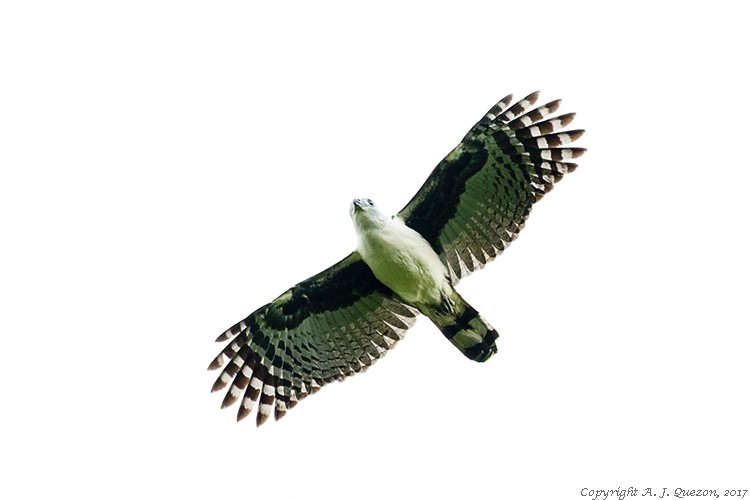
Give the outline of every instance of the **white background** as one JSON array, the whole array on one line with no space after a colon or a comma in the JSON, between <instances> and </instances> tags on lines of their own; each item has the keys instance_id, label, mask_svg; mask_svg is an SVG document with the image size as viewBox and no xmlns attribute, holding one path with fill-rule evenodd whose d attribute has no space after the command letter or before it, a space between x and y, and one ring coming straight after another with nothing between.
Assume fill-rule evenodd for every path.
<instances>
[{"instance_id":1,"label":"white background","mask_svg":"<svg viewBox=\"0 0 750 500\"><path fill-rule=\"evenodd\" d=\"M711 4L640 2L583 6L567 2L379 3L368 8L354 3L149 2L3 2L0 12L0 86L1 348L0 497L19 498L581 498L581 488L717 488L750 488L748 265L748 138L747 15L718 1ZM459 291L500 330L499 354L486 364L469 363L424 319L374 368L307 399L276 424L234 423L234 410L219 411L221 396L208 393L216 374L204 369L219 349L214 336L285 289L343 257L355 244L347 209L352 198L366 195L390 213L401 209L437 163L493 103L511 91L519 97L539 88L544 102L563 97L562 112L577 111L575 126L588 129L578 144L589 149L577 169L537 206L520 238L499 260L460 284Z\"/></svg>"}]
</instances>

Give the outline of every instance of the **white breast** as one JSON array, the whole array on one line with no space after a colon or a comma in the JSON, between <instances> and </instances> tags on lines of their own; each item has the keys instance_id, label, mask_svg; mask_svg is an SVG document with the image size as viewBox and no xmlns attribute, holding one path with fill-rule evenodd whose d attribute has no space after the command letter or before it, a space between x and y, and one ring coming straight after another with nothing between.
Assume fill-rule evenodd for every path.
<instances>
[{"instance_id":1,"label":"white breast","mask_svg":"<svg viewBox=\"0 0 750 500\"><path fill-rule=\"evenodd\" d=\"M398 218L390 218L380 224L361 224L355 219L355 226L359 237L358 251L378 279L406 301L414 305L421 304L435 304L441 302L441 295L446 294L450 289L447 272L439 258L429 244L420 234L408 227Z\"/></svg>"}]
</instances>

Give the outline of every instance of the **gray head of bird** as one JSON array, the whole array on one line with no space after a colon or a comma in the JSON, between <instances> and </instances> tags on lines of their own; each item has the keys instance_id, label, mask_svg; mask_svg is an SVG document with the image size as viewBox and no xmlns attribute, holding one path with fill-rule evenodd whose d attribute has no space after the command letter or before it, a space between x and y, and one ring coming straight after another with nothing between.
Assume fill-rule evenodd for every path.
<instances>
[{"instance_id":1,"label":"gray head of bird","mask_svg":"<svg viewBox=\"0 0 750 500\"><path fill-rule=\"evenodd\" d=\"M355 224L362 227L381 224L387 220L387 216L383 215L371 199L367 198L358 198L353 200L350 209L350 215Z\"/></svg>"}]
</instances>

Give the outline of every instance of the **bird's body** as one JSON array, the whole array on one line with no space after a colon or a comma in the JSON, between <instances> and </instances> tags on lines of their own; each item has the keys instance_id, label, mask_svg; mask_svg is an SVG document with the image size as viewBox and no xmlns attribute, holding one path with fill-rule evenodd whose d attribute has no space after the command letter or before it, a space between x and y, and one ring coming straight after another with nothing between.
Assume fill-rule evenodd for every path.
<instances>
[{"instance_id":1,"label":"bird's body","mask_svg":"<svg viewBox=\"0 0 750 500\"><path fill-rule=\"evenodd\" d=\"M408 227L399 216L388 217L382 214L370 199L358 199L353 201L350 211L358 237L357 251L379 281L385 285L407 304L416 308L433 322L455 346L469 358L484 361L497 351L493 341L498 337L497 332L458 294L451 284L448 271L438 255L420 233Z\"/></svg>"},{"instance_id":2,"label":"bird's body","mask_svg":"<svg viewBox=\"0 0 750 500\"><path fill-rule=\"evenodd\" d=\"M292 287L221 334L216 341L230 341L209 366L209 370L224 367L213 386L214 391L228 387L222 408L241 400L237 418L242 420L257 406L257 425L264 423L273 412L277 420L302 399L328 383L365 370L389 350L403 337L419 313L426 315L452 344L471 360L485 361L497 351L495 329L454 290L460 280L498 256L522 230L533 204L544 196L562 176L578 166L567 161L584 153L584 148L561 147L581 137L583 130L560 131L572 121L574 113L551 117L561 102L553 101L532 109L539 93L533 93L512 105L509 95L490 109L453 150L437 166L410 202L395 217L384 216L369 199L355 199L350 210L358 237L357 249L333 266Z\"/></svg>"},{"instance_id":3,"label":"bird's body","mask_svg":"<svg viewBox=\"0 0 750 500\"><path fill-rule=\"evenodd\" d=\"M379 281L392 290L409 304L416 307L420 305L438 305L452 290L446 268L430 245L419 233L405 225L401 218L383 216L370 200L354 200L351 212L358 239L357 251Z\"/></svg>"}]
</instances>

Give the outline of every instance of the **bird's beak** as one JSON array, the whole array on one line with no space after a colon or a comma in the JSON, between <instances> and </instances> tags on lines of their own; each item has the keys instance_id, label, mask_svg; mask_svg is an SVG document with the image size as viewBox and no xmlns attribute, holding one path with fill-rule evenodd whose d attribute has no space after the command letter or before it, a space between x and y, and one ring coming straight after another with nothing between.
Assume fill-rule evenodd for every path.
<instances>
[{"instance_id":1,"label":"bird's beak","mask_svg":"<svg viewBox=\"0 0 750 500\"><path fill-rule=\"evenodd\" d=\"M352 208L354 211L358 211L362 210L361 202L359 199L355 199L352 203Z\"/></svg>"}]
</instances>

